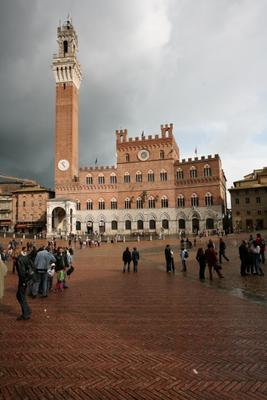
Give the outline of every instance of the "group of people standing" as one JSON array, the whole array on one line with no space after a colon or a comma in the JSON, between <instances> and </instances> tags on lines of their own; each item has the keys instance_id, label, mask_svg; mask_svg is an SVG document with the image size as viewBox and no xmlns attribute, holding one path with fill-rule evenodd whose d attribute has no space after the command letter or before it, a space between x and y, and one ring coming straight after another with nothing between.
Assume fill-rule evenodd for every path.
<instances>
[{"instance_id":1,"label":"group of people standing","mask_svg":"<svg viewBox=\"0 0 267 400\"><path fill-rule=\"evenodd\" d=\"M257 275L264 276L263 268L263 264L265 264L265 242L260 233L257 233L255 239L251 234L248 241L243 240L239 248L239 254L241 262L240 271L241 276L253 275Z\"/></svg>"},{"instance_id":2,"label":"group of people standing","mask_svg":"<svg viewBox=\"0 0 267 400\"><path fill-rule=\"evenodd\" d=\"M220 278L223 278L223 275L221 271L222 267L221 268L222 258L223 258L229 261L228 257L225 254L226 245L222 238L220 238L219 245L219 261L215 247L215 246L212 240L209 241L205 250L201 247L197 249L196 259L199 264L199 280L205 280L205 270L207 264L209 271L209 279L212 280L213 278L213 271L215 271ZM169 244L167 244L165 248L166 272L175 272L174 259L174 254ZM180 257L181 261L181 272L187 272L187 260L189 256L189 253L186 247L185 248L182 242L181 243Z\"/></svg>"},{"instance_id":3,"label":"group of people standing","mask_svg":"<svg viewBox=\"0 0 267 400\"><path fill-rule=\"evenodd\" d=\"M18 275L18 286L16 296L21 308L21 315L17 317L17 320L26 320L30 319L31 311L27 301L27 294L33 298L40 297L47 297L50 290L53 290L53 277L56 276L56 283L53 291L63 291L63 289L68 287L66 279L74 269L72 264L73 256L73 251L71 248L55 247L53 242L49 242L47 246L43 246L38 249L31 243L27 243L27 246L22 246L21 250L13 253L12 255L13 265ZM1 258L1 262L5 264L5 261Z\"/></svg>"},{"instance_id":4,"label":"group of people standing","mask_svg":"<svg viewBox=\"0 0 267 400\"><path fill-rule=\"evenodd\" d=\"M131 260L132 262L133 260L133 272L137 273L138 271L138 264L140 256L138 251L136 247L133 248L132 253L129 249L127 246L123 253L122 257L123 265L123 271L125 274L126 268L129 273L130 271Z\"/></svg>"},{"instance_id":5,"label":"group of people standing","mask_svg":"<svg viewBox=\"0 0 267 400\"><path fill-rule=\"evenodd\" d=\"M167 244L164 251L166 263L166 272L168 273L173 272L174 274L175 270L174 257L174 253L172 249L169 244ZM189 255L188 251L183 245L180 252L181 264L182 262L182 267L181 271L184 272L188 271L187 270L187 268L186 261Z\"/></svg>"}]
</instances>

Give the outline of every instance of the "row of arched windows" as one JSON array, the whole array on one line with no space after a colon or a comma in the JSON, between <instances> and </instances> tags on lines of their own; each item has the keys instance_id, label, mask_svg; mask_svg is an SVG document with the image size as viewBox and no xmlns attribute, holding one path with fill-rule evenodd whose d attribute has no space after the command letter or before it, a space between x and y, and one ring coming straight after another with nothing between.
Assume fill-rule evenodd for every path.
<instances>
[{"instance_id":1,"label":"row of arched windows","mask_svg":"<svg viewBox=\"0 0 267 400\"><path fill-rule=\"evenodd\" d=\"M168 177L167 172L166 170L162 169L159 175L160 182L167 181ZM154 182L155 180L155 175L153 171L149 170L147 174L147 181L150 182ZM138 182L142 182L143 180L143 175L141 171L137 171L135 175L135 181ZM117 182L117 177L115 173L112 173L109 178L109 183L112 184L116 184ZM97 183L100 184L105 184L105 177L103 174L99 174L97 178ZM87 185L91 185L94 183L93 178L94 177L90 174L86 176L86 183ZM131 181L131 177L129 172L125 172L124 177L124 183L130 183Z\"/></svg>"},{"instance_id":2,"label":"row of arched windows","mask_svg":"<svg viewBox=\"0 0 267 400\"><path fill-rule=\"evenodd\" d=\"M144 200L142 197L138 197L134 202L131 198L127 197L124 201L124 209L128 209L135 208L140 209L144 208ZM148 200L147 204L149 209L156 208L156 203L158 199L157 197L149 196L147 200ZM199 206L199 198L197 194L193 193L190 199L192 208ZM185 208L185 198L181 193L177 198L177 208ZM206 193L204 198L205 200L205 206L213 206L213 197L210 193ZM164 195L160 200L160 208L168 208L169 204L168 197ZM97 209L102 210L106 209L106 204L104 199L100 198L97 202ZM118 209L117 203L117 199L112 197L108 208L113 209ZM86 203L86 210L93 210L94 206L93 202L90 198ZM81 203L77 200L77 210L81 210Z\"/></svg>"},{"instance_id":3,"label":"row of arched windows","mask_svg":"<svg viewBox=\"0 0 267 400\"><path fill-rule=\"evenodd\" d=\"M192 166L189 171L189 178L197 178L199 172L195 166ZM166 170L162 169L159 175L159 181L163 182L168 180L168 175ZM211 166L205 164L203 172L204 177L208 177L212 176ZM155 174L153 170L149 170L147 173L147 182L155 182ZM178 168L176 172L176 180L180 180L185 178L184 172L182 168ZM143 182L143 174L140 170L135 173L135 182ZM104 174L100 173L97 178L97 184L105 184L106 180ZM115 173L112 173L109 177L109 184L117 184L117 177ZM131 183L131 177L129 172L124 172L124 183ZM86 176L86 184L91 185L94 183L92 174L90 174Z\"/></svg>"},{"instance_id":4,"label":"row of arched windows","mask_svg":"<svg viewBox=\"0 0 267 400\"><path fill-rule=\"evenodd\" d=\"M189 177L192 178L197 178L199 174L199 170L194 166L192 166L189 171ZM203 173L204 177L208 177L212 176L212 172L211 167L207 164L206 164L203 169ZM178 168L176 172L176 179L179 180L183 179L186 177L182 168Z\"/></svg>"},{"instance_id":5,"label":"row of arched windows","mask_svg":"<svg viewBox=\"0 0 267 400\"><path fill-rule=\"evenodd\" d=\"M149 229L150 230L156 230L156 228L158 223L155 219L151 219L148 221ZM214 229L214 219L210 218L206 218L206 229ZM169 220L164 218L161 222L161 227L164 229L169 229ZM125 230L132 230L132 221L130 220L125 220L124 225ZM179 219L178 222L178 228L181 229L185 229L186 225L186 221L183 219ZM140 230L144 230L144 221L140 219L141 220L137 220L137 229ZM116 220L112 220L111 223L111 230L118 230L118 221ZM76 224L76 228L77 230L81 230L81 222L77 220ZM101 226L105 225L105 221L101 221Z\"/></svg>"},{"instance_id":6,"label":"row of arched windows","mask_svg":"<svg viewBox=\"0 0 267 400\"><path fill-rule=\"evenodd\" d=\"M204 197L205 205L206 206L212 206L213 204L213 196L210 194L212 193L206 193ZM177 198L177 208L184 208L185 206L185 198L181 193ZM197 194L193 193L190 200L191 202L191 206L194 207L198 207L199 205L199 196L198 198Z\"/></svg>"}]
</instances>

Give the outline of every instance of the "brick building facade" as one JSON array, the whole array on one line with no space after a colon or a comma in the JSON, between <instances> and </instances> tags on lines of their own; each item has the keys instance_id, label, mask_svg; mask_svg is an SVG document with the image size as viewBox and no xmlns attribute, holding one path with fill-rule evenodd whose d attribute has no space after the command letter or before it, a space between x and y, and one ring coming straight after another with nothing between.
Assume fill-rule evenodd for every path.
<instances>
[{"instance_id":1,"label":"brick building facade","mask_svg":"<svg viewBox=\"0 0 267 400\"><path fill-rule=\"evenodd\" d=\"M54 197L54 192L39 185L35 181L6 176L2 176L2 180L0 182L0 231L5 232L11 232L30 233L35 234L46 230L46 219L47 201Z\"/></svg>"},{"instance_id":2,"label":"brick building facade","mask_svg":"<svg viewBox=\"0 0 267 400\"><path fill-rule=\"evenodd\" d=\"M211 229L222 229L222 223L226 207L226 182L219 155L188 159L181 159L179 149L175 141L172 124L162 125L158 134L131 138L126 130L116 131L116 148L117 162L115 166L78 168L78 118L79 90L81 78L81 72L77 57L78 39L71 22L67 22L58 28L58 52L54 57L52 66L56 82L55 172L55 186L56 198L48 202L47 213L48 234L61 233L89 233L97 232L110 235L140 233L177 233L182 230L189 233Z\"/></svg>"},{"instance_id":3,"label":"brick building facade","mask_svg":"<svg viewBox=\"0 0 267 400\"><path fill-rule=\"evenodd\" d=\"M229 191L231 196L233 229L236 231L249 231L267 229L267 167L256 170L245 176L243 180L235 181L233 187Z\"/></svg>"}]
</instances>

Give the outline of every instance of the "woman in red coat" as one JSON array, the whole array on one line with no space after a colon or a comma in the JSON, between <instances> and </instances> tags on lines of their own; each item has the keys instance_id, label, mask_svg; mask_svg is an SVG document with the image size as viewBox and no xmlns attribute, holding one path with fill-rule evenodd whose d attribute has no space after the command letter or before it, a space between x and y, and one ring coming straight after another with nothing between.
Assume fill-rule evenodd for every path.
<instances>
[{"instance_id":1,"label":"woman in red coat","mask_svg":"<svg viewBox=\"0 0 267 400\"><path fill-rule=\"evenodd\" d=\"M208 244L208 247L205 252L205 256L206 260L209 270L209 279L212 280L213 278L212 272L212 268L214 268L214 269L220 278L223 278L223 276L220 270L221 270L221 266L218 263L217 253L216 252L214 248L211 244Z\"/></svg>"}]
</instances>

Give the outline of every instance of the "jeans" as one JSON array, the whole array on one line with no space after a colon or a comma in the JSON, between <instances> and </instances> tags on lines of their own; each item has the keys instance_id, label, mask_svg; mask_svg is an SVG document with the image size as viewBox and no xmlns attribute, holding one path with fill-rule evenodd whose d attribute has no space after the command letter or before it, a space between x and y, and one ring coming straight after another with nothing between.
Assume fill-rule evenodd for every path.
<instances>
[{"instance_id":1,"label":"jeans","mask_svg":"<svg viewBox=\"0 0 267 400\"><path fill-rule=\"evenodd\" d=\"M47 296L48 288L48 276L47 272L40 272L36 271L35 274L34 281L35 281L32 287L32 294L33 296L37 296L38 293L42 295L43 296Z\"/></svg>"},{"instance_id":2,"label":"jeans","mask_svg":"<svg viewBox=\"0 0 267 400\"><path fill-rule=\"evenodd\" d=\"M138 261L133 261L133 264L134 272L137 272L138 270Z\"/></svg>"},{"instance_id":3,"label":"jeans","mask_svg":"<svg viewBox=\"0 0 267 400\"><path fill-rule=\"evenodd\" d=\"M30 317L31 311L29 307L26 299L26 295L27 285L23 285L22 282L19 282L17 292L16 297L21 307L22 312L22 316L24 319L28 319Z\"/></svg>"}]
</instances>

